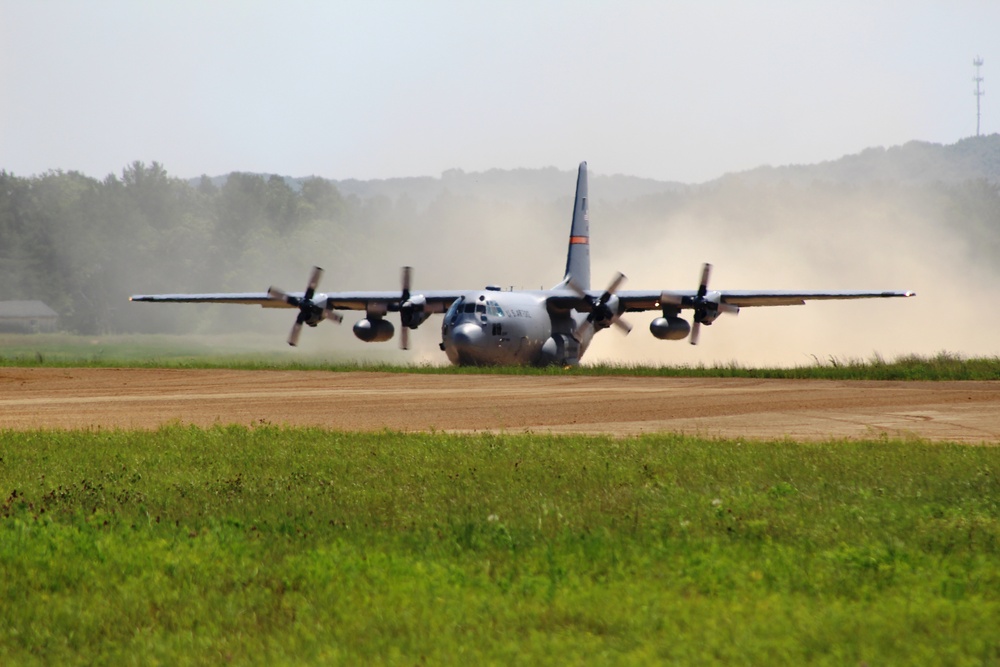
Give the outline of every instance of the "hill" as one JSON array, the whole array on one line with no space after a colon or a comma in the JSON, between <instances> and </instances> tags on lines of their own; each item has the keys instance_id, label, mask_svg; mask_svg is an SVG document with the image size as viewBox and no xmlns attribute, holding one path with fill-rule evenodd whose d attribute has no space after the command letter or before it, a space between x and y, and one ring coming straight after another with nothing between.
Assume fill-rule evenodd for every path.
<instances>
[{"instance_id":1,"label":"hill","mask_svg":"<svg viewBox=\"0 0 1000 667\"><path fill-rule=\"evenodd\" d=\"M971 137L946 145L914 140L899 146L869 148L857 153L810 165L761 166L747 171L733 172L703 184L685 184L619 174L605 175L600 172L600 165L591 165L590 180L592 197L608 203L618 203L638 199L686 192L701 186L714 187L720 182L738 179L747 184L810 185L816 183L859 185L877 183L913 185L936 183L954 184L978 180L1000 184L1000 134ZM365 180L351 179L329 180L343 196L367 200L382 198L421 210L445 196L508 202L515 205L557 201L571 197L576 171L574 166L566 169L551 167L539 169L493 169L482 172L466 172L460 169L450 169L438 177L405 177ZM292 189L298 191L310 177L280 176ZM217 188L226 183L227 175L210 178ZM198 186L201 178L189 179L191 186Z\"/></svg>"},{"instance_id":2,"label":"hill","mask_svg":"<svg viewBox=\"0 0 1000 667\"><path fill-rule=\"evenodd\" d=\"M984 136L967 138L948 145L917 141L912 141L900 146L869 148L859 153L812 165L764 166L735 174L728 174L722 178L738 177L750 183L777 183L808 184L820 182L856 185L875 182L892 182L906 184L935 183L956 183L981 179L994 183L1000 183L1000 133Z\"/></svg>"}]
</instances>

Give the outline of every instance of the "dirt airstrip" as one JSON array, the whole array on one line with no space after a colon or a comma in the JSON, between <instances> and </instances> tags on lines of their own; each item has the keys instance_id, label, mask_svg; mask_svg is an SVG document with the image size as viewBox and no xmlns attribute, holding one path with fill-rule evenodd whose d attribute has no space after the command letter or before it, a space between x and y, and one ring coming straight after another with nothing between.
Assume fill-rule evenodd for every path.
<instances>
[{"instance_id":1,"label":"dirt airstrip","mask_svg":"<svg viewBox=\"0 0 1000 667\"><path fill-rule=\"evenodd\" d=\"M155 428L164 424L307 425L349 430L558 432L624 435L668 431L712 436L812 440L890 436L974 443L1000 443L1000 382L851 382L845 381L604 377L564 377L394 374L365 372L5 368L0 370L0 429L71 428Z\"/></svg>"}]
</instances>

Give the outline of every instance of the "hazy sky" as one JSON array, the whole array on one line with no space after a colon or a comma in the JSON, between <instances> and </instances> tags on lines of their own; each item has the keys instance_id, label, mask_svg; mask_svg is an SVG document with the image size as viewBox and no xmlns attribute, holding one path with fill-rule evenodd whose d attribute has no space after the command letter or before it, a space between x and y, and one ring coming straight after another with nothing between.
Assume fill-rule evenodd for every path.
<instances>
[{"instance_id":1,"label":"hazy sky","mask_svg":"<svg viewBox=\"0 0 1000 667\"><path fill-rule=\"evenodd\" d=\"M1000 2L758 1L640 2L529 1L307 2L233 0L149 2L0 0L0 168L24 176L58 168L102 177L135 160L159 161L174 175L186 177L238 170L344 178L438 175L445 170L555 166L567 170L588 159L592 170L695 183L763 164L814 163L877 145L891 146L915 139L949 144L976 131L972 57L984 57L983 133L1000 131Z\"/></svg>"}]
</instances>

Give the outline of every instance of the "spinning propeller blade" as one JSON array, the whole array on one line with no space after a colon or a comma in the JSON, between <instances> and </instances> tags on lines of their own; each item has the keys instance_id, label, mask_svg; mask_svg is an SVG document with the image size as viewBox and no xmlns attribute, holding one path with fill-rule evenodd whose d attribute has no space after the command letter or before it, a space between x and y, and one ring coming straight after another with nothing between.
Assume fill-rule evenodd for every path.
<instances>
[{"instance_id":1,"label":"spinning propeller blade","mask_svg":"<svg viewBox=\"0 0 1000 667\"><path fill-rule=\"evenodd\" d=\"M717 292L709 294L709 285L712 268L711 263L704 263L701 272L697 291L694 297L685 296L667 291L661 292L660 299L660 304L677 308L689 307L694 310L693 321L690 332L690 342L693 346L698 343L702 324L708 325L714 321L720 313L738 314L739 306L721 302L721 294Z\"/></svg>"},{"instance_id":2,"label":"spinning propeller blade","mask_svg":"<svg viewBox=\"0 0 1000 667\"><path fill-rule=\"evenodd\" d=\"M320 306L312 301L323 273L323 268L313 266L306 289L302 297L297 297L273 286L269 288L267 292L270 298L284 302L291 306L299 308L299 312L291 330L287 341L290 346L297 346L301 332L303 324L314 326L325 319L329 319L337 323L341 322L343 318L326 305Z\"/></svg>"},{"instance_id":3,"label":"spinning propeller blade","mask_svg":"<svg viewBox=\"0 0 1000 667\"><path fill-rule=\"evenodd\" d=\"M410 300L410 290L412 274L412 266L403 266L401 274L401 282L400 317L401 322L400 341L400 348L403 350L409 350L409 337L410 323L413 312L413 306Z\"/></svg>"},{"instance_id":4,"label":"spinning propeller blade","mask_svg":"<svg viewBox=\"0 0 1000 667\"><path fill-rule=\"evenodd\" d=\"M606 322L615 326L626 335L631 331L632 327L607 305L620 287L626 281L626 276L619 271L599 298L595 299L588 294L571 280L568 284L570 288L578 294L584 302L588 304L590 310L585 321L578 326L574 334L579 339L588 327L592 327L601 322Z\"/></svg>"},{"instance_id":5,"label":"spinning propeller blade","mask_svg":"<svg viewBox=\"0 0 1000 667\"><path fill-rule=\"evenodd\" d=\"M702 269L698 291L696 296L693 300L694 314L690 337L690 344L694 345L698 343L702 324L709 325L717 318L720 313L738 314L739 307L721 302L721 294L717 292L708 299L708 286L712 268L711 263L704 263Z\"/></svg>"}]
</instances>

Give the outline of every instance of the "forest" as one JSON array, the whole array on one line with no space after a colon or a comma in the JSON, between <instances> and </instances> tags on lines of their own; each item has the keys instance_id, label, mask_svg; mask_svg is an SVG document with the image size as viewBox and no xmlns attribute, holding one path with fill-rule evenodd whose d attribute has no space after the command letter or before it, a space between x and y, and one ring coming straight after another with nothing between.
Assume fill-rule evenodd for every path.
<instances>
[{"instance_id":1,"label":"forest","mask_svg":"<svg viewBox=\"0 0 1000 667\"><path fill-rule=\"evenodd\" d=\"M54 170L26 177L0 170L0 300L42 300L60 314L59 329L82 334L227 330L248 326L255 320L244 308L154 308L128 303L130 293L262 291L272 284L299 291L313 263L327 268L326 289L396 289L399 265L414 265L417 285L435 289L474 288L490 282L506 287L547 287L559 282L576 168L473 172L450 171L441 176L364 182L245 173L188 179L172 176L162 163L136 161L101 179L73 171ZM591 211L596 283L618 266L611 262L645 264L639 271L659 281L667 268L683 262L669 278L691 276L716 246L736 247L766 264L809 255L806 270L851 269L861 248L866 263L896 237L927 239L933 256L947 242L946 261L976 268L977 274L997 278L1000 251L1000 134L947 145L916 144L888 150L873 149L821 165L757 169L693 186L602 174L591 164Z\"/></svg>"}]
</instances>

